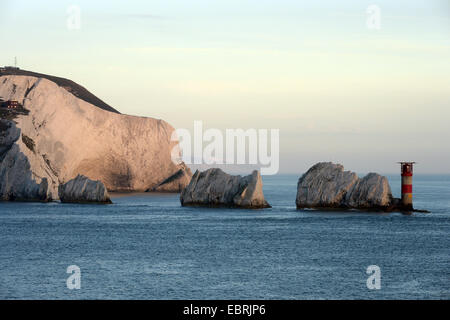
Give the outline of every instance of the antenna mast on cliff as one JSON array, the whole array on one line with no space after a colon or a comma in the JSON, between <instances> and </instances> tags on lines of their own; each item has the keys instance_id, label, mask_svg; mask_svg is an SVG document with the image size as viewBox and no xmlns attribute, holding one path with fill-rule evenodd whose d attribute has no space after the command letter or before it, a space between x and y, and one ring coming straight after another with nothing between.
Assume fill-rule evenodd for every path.
<instances>
[{"instance_id":1,"label":"antenna mast on cliff","mask_svg":"<svg viewBox=\"0 0 450 320\"><path fill-rule=\"evenodd\" d=\"M17 59L16 55L14 60L15 66L16 69L17 67Z\"/></svg>"}]
</instances>

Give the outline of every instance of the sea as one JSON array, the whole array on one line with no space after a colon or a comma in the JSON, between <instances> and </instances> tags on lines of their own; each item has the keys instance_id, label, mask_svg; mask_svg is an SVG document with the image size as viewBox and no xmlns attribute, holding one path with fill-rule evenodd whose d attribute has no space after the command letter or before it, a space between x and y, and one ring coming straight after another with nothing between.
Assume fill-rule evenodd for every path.
<instances>
[{"instance_id":1,"label":"sea","mask_svg":"<svg viewBox=\"0 0 450 320\"><path fill-rule=\"evenodd\" d=\"M330 211L296 210L295 201L298 176L294 175L263 176L265 196L272 209L255 210L181 207L178 194L133 193L129 194L112 194L113 205L87 205L52 203L0 203L0 299L303 299L450 299L450 175L414 175L414 204L416 208L430 210L428 214L374 213L350 211ZM395 197L400 194L400 176L388 176Z\"/></svg>"}]
</instances>

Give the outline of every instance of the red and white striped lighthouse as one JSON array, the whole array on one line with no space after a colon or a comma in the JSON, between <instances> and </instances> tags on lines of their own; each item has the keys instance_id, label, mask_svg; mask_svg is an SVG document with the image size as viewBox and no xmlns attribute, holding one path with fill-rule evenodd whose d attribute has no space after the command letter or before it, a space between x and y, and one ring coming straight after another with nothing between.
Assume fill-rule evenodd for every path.
<instances>
[{"instance_id":1,"label":"red and white striped lighthouse","mask_svg":"<svg viewBox=\"0 0 450 320\"><path fill-rule=\"evenodd\" d=\"M406 209L413 209L412 185L413 177L413 164L416 162L400 162L401 166L401 175L402 179L401 196L402 206Z\"/></svg>"}]
</instances>

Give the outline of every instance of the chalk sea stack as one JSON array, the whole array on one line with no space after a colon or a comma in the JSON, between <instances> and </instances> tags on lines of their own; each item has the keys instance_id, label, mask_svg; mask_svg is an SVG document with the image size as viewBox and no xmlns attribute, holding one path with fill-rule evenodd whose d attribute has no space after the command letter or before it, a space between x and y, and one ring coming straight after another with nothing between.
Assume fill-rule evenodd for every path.
<instances>
[{"instance_id":1,"label":"chalk sea stack","mask_svg":"<svg viewBox=\"0 0 450 320\"><path fill-rule=\"evenodd\" d=\"M0 98L4 103L0 108L0 200L20 200L39 201L58 200L58 186L81 174L94 181L101 181L108 191L144 191L151 190L158 186L168 192L179 192L189 181L191 173L182 163L178 164L172 162L171 151L177 149L177 142L170 139L174 128L162 120L121 114L90 93L84 88L69 80L20 70L0 72ZM13 109L3 106L10 101L17 101L19 106Z\"/></svg>"},{"instance_id":2,"label":"chalk sea stack","mask_svg":"<svg viewBox=\"0 0 450 320\"><path fill-rule=\"evenodd\" d=\"M61 202L68 203L100 203L107 204L112 203L109 195L104 184L100 181L94 181L82 175L78 175L76 178L71 180L64 184L59 185L58 190L59 197Z\"/></svg>"},{"instance_id":3,"label":"chalk sea stack","mask_svg":"<svg viewBox=\"0 0 450 320\"><path fill-rule=\"evenodd\" d=\"M345 171L342 165L329 162L322 162L315 165L308 170L298 181L296 204L298 209L307 208L350 209L358 209L384 211L389 211L393 210L397 202L392 196L391 190L387 178L376 173L371 173L360 179L356 173L349 171Z\"/></svg>"},{"instance_id":4,"label":"chalk sea stack","mask_svg":"<svg viewBox=\"0 0 450 320\"><path fill-rule=\"evenodd\" d=\"M265 199L262 188L262 179L260 173L255 170L252 174L243 177L238 175L230 175L217 168L213 168L202 172L197 170L194 174L188 186L182 192L180 198L182 206L218 206L244 208L271 208Z\"/></svg>"}]
</instances>

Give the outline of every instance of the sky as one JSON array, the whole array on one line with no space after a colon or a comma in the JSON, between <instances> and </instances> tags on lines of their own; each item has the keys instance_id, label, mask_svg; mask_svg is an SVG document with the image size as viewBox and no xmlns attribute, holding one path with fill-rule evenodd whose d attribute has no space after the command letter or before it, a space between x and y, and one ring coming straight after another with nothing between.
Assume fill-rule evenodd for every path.
<instances>
[{"instance_id":1,"label":"sky","mask_svg":"<svg viewBox=\"0 0 450 320\"><path fill-rule=\"evenodd\" d=\"M207 0L119 1L48 1L0 0L0 65L12 65L17 55L18 66L24 69L68 78L82 85L122 113L164 119L176 128L192 129L195 120L202 120L204 128L280 129L280 173L301 173L318 161L339 162L352 171L363 172L398 173L398 161L409 160L418 162L415 171L419 173L450 173L450 2L446 0L370 1ZM379 28L369 28L367 8L375 4L380 10ZM69 8L74 5L80 9L80 29L68 28Z\"/></svg>"}]
</instances>

